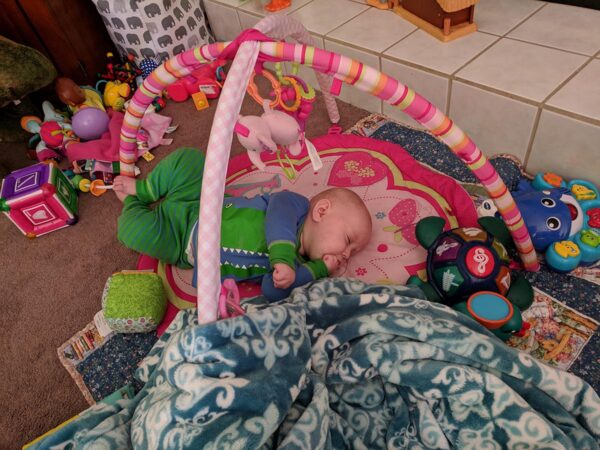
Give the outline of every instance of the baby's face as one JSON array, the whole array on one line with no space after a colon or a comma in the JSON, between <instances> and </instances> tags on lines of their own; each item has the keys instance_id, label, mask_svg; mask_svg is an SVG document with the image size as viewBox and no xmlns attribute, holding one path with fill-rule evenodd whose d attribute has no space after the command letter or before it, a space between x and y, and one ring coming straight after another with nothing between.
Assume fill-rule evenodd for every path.
<instances>
[{"instance_id":1,"label":"baby's face","mask_svg":"<svg viewBox=\"0 0 600 450\"><path fill-rule=\"evenodd\" d=\"M371 234L371 221L368 215L355 211L344 211L340 210L331 210L320 222L315 224L315 232L310 242L307 243L307 252L310 259L323 259L324 256L329 255L334 257L338 260L340 267L344 267L350 257L357 253L365 247L369 241Z\"/></svg>"}]
</instances>

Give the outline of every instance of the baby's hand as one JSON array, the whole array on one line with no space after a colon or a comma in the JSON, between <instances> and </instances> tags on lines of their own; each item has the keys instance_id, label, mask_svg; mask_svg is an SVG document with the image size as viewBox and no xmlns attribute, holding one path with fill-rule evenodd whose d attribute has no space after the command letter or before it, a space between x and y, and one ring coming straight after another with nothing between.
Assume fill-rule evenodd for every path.
<instances>
[{"instance_id":1,"label":"baby's hand","mask_svg":"<svg viewBox=\"0 0 600 450\"><path fill-rule=\"evenodd\" d=\"M328 254L323 256L323 260L328 270L329 276L336 276L340 274L341 270L344 266L341 260L342 258L332 255Z\"/></svg>"},{"instance_id":2,"label":"baby's hand","mask_svg":"<svg viewBox=\"0 0 600 450\"><path fill-rule=\"evenodd\" d=\"M275 263L273 267L274 267L273 275L274 287L281 289L287 289L295 281L296 275L295 270L286 264L280 263Z\"/></svg>"},{"instance_id":3,"label":"baby's hand","mask_svg":"<svg viewBox=\"0 0 600 450\"><path fill-rule=\"evenodd\" d=\"M114 178L113 186L113 190L118 198L122 201L129 195L136 196L137 192L136 187L136 182L135 178L131 177L123 176L118 176Z\"/></svg>"}]
</instances>

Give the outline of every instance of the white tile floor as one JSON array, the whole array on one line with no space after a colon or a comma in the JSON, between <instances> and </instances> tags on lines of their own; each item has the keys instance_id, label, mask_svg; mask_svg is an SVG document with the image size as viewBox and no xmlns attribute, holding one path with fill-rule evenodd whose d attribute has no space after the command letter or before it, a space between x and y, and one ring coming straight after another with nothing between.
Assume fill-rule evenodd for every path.
<instances>
[{"instance_id":1,"label":"white tile floor","mask_svg":"<svg viewBox=\"0 0 600 450\"><path fill-rule=\"evenodd\" d=\"M600 185L600 11L530 0L480 0L474 12L479 31L449 43L441 43L394 13L369 7L364 0L292 0L292 7L283 12L300 20L317 40L317 46L349 56L380 69L408 85L442 109L488 154L504 152L513 153L525 162L529 171L554 170L569 178L587 178ZM234 39L241 30L252 26L266 14L263 7L267 0L204 0L206 12L218 40ZM415 122L400 111L349 86L344 86L339 98L371 111L381 112L414 126ZM299 73L314 85L314 77L306 69Z\"/></svg>"}]
</instances>

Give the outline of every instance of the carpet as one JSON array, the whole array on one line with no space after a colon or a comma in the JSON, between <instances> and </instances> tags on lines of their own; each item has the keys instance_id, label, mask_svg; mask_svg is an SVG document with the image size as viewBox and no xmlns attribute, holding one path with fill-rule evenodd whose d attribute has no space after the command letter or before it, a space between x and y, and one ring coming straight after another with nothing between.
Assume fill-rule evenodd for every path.
<instances>
[{"instance_id":1,"label":"carpet","mask_svg":"<svg viewBox=\"0 0 600 450\"><path fill-rule=\"evenodd\" d=\"M523 316L532 326L526 335L520 338L512 337L508 344L530 354L549 365L573 372L591 384L596 391L600 391L599 357L597 328L600 315L600 265L575 271L568 275L556 274L543 267L539 273L526 275L535 287L535 303ZM80 360L66 359L63 363L88 401L95 402L133 380L133 374L137 365L156 340L156 332L137 335L114 335L96 350L92 349ZM384 116L373 114L359 121L347 132L360 136L371 137L401 145L413 158L427 166L430 170L451 176L460 183L477 205L487 198L485 191L465 165L441 142L431 134L399 124ZM168 313L173 317L179 309L194 306L194 291L190 285L191 272L174 269L147 258L141 258L137 268L153 270L160 274L165 282L170 303ZM515 188L520 179L529 177L522 169L519 161L510 155L500 155L490 160L509 188ZM237 177L237 182L247 185L249 180ZM80 332L65 344L78 339Z\"/></svg>"},{"instance_id":2,"label":"carpet","mask_svg":"<svg viewBox=\"0 0 600 450\"><path fill-rule=\"evenodd\" d=\"M75 225L30 241L5 216L0 219L1 260L0 269L0 329L0 380L0 403L4 408L0 420L0 449L16 448L30 441L85 409L88 403L57 357L56 349L90 321L101 307L101 294L106 281L111 274L126 268L134 269L139 255L120 244L117 239L117 219L122 207L116 196L109 193L100 197L84 194L79 195L80 221ZM179 127L173 135L174 143L152 150L156 157L151 163L140 159L139 166L143 175L147 174L157 163L177 148L191 146L203 149L207 146L216 106L214 99L209 108L197 112L192 101L178 103L169 101L162 115L170 116ZM11 171L34 164L27 157L27 143L0 143L0 165ZM307 125L311 137L325 134L330 125L322 96L318 96ZM341 128L348 128L369 113L339 100ZM250 96L245 96L242 114L257 115L264 111ZM232 145L232 157L244 150L235 139ZM267 86L259 85L260 92L267 92Z\"/></svg>"}]
</instances>

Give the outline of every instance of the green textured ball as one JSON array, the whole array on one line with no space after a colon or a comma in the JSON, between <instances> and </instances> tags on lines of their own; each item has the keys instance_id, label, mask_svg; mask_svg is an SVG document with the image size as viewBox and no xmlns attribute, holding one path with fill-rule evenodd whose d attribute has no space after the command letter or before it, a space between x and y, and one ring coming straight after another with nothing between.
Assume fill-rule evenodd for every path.
<instances>
[{"instance_id":1,"label":"green textured ball","mask_svg":"<svg viewBox=\"0 0 600 450\"><path fill-rule=\"evenodd\" d=\"M107 280L102 297L102 307L106 321L112 330L121 333L132 333L153 331L159 325L165 313L167 300L161 279L156 273L128 271L114 274Z\"/></svg>"}]
</instances>

